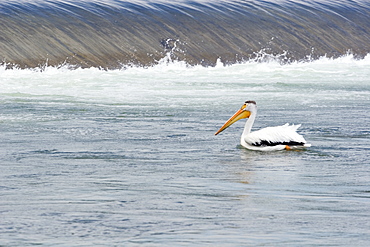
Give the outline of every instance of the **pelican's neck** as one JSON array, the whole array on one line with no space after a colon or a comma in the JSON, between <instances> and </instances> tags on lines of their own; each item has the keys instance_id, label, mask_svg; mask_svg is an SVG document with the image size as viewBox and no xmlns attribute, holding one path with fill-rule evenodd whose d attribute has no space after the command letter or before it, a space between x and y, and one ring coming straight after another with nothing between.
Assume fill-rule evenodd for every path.
<instances>
[{"instance_id":1,"label":"pelican's neck","mask_svg":"<svg viewBox=\"0 0 370 247\"><path fill-rule=\"evenodd\" d=\"M248 119L245 125L244 130L242 136L244 136L250 133L256 117L257 113L257 109L255 107L251 112L251 114Z\"/></svg>"}]
</instances>

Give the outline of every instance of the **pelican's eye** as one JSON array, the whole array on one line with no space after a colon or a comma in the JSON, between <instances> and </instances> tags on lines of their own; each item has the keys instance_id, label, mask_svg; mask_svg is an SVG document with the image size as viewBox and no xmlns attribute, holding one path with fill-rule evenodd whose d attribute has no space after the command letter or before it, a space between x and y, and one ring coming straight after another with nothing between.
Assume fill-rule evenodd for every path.
<instances>
[{"instance_id":1,"label":"pelican's eye","mask_svg":"<svg viewBox=\"0 0 370 247\"><path fill-rule=\"evenodd\" d=\"M243 104L241 108L241 110L244 110L246 108L247 104Z\"/></svg>"}]
</instances>

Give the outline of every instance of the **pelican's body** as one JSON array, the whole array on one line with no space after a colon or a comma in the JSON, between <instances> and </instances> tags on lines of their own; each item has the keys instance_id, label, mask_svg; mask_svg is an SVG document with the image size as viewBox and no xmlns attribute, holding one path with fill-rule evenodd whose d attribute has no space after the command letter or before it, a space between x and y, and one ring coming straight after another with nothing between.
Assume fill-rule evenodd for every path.
<instances>
[{"instance_id":1,"label":"pelican's body","mask_svg":"<svg viewBox=\"0 0 370 247\"><path fill-rule=\"evenodd\" d=\"M239 111L238 111L217 131L215 136L237 121L241 119L248 118L243 131L241 138L241 145L246 148L252 150L266 151L270 151L308 147L310 146L302 136L295 131L302 125L292 125L286 124L281 126L271 127L264 128L257 131L251 132L252 127L256 117L257 111L257 107L255 101L246 101Z\"/></svg>"}]
</instances>

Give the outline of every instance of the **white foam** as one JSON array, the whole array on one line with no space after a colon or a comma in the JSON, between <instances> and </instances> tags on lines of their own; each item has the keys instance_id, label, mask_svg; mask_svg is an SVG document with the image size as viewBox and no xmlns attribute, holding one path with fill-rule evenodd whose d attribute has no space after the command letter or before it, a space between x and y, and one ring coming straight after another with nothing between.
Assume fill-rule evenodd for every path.
<instances>
[{"instance_id":1,"label":"white foam","mask_svg":"<svg viewBox=\"0 0 370 247\"><path fill-rule=\"evenodd\" d=\"M5 69L5 65L0 67L0 80L2 87L0 95L5 98L24 97L37 97L62 98L66 100L125 104L136 102L140 104L171 104L175 101L184 102L193 99L187 103L198 104L208 104L213 101L224 101L230 99L237 102L251 99L259 101L282 100L293 100L312 104L318 97L325 100L343 97L369 97L368 85L370 58L369 54L363 59L355 59L353 55L349 54L335 59L324 57L316 60L281 64L278 59L271 59L265 62L253 61L224 66L219 59L215 67L191 66L181 61L171 60L169 56L159 61L157 65L147 68L132 66L124 69L107 71L96 68L80 69L69 69L67 65L58 68L49 66L42 69Z\"/></svg>"}]
</instances>

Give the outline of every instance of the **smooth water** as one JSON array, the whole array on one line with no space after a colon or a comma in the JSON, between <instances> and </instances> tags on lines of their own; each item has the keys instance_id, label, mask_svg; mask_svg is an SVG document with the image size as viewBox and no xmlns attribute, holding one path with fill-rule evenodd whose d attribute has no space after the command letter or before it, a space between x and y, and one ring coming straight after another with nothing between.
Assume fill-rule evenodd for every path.
<instances>
[{"instance_id":1,"label":"smooth water","mask_svg":"<svg viewBox=\"0 0 370 247\"><path fill-rule=\"evenodd\" d=\"M109 69L116 69L128 64L151 66L155 64L171 50L173 58L194 65L214 66L218 58L225 64L232 64L253 59L261 49L272 55L285 54L281 59L291 61L306 60L307 56L317 58L322 56L337 57L345 55L349 51L361 59L370 52L370 2L365 0L278 0L253 1L249 0L117 0L8 0L0 2L0 64L5 64L10 67L33 68L48 65L56 66L67 64L85 68L98 67Z\"/></svg>"},{"instance_id":2,"label":"smooth water","mask_svg":"<svg viewBox=\"0 0 370 247\"><path fill-rule=\"evenodd\" d=\"M367 246L370 242L370 188L369 153L370 59L355 60L349 55L336 59L323 58L308 63L248 62L224 67L220 63L215 67L188 66L184 63L163 60L159 65L147 68L132 67L125 70L70 69L47 67L44 71L0 68L0 139L0 246L217 246ZM213 133L240 107L245 100L256 100L259 110L254 129L288 123L302 123L300 130L312 147L304 151L287 151L263 153L245 150L239 144L243 123L237 123L218 136Z\"/></svg>"}]
</instances>

